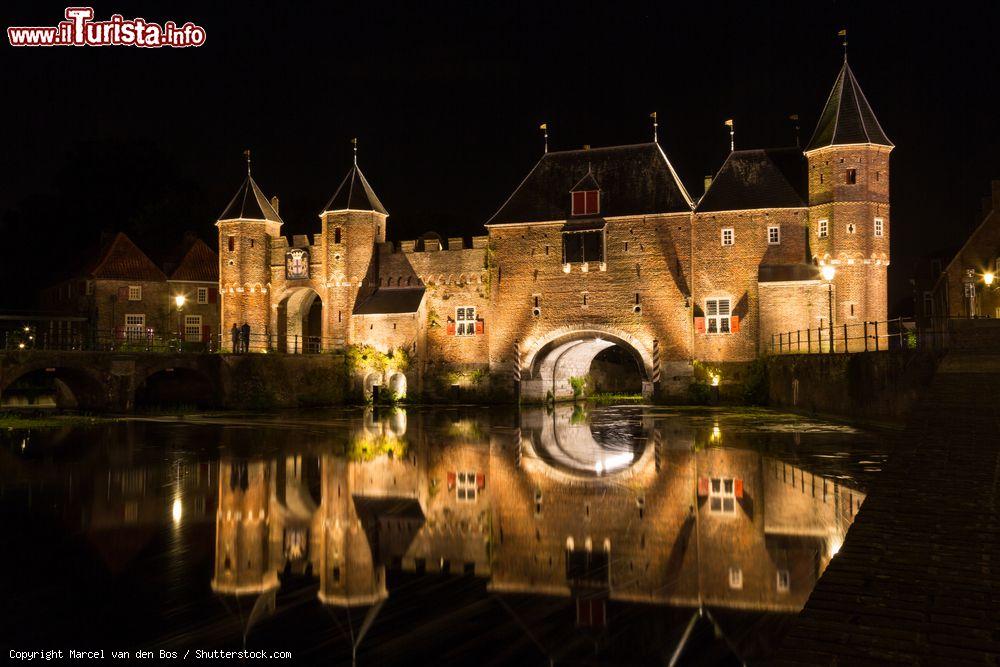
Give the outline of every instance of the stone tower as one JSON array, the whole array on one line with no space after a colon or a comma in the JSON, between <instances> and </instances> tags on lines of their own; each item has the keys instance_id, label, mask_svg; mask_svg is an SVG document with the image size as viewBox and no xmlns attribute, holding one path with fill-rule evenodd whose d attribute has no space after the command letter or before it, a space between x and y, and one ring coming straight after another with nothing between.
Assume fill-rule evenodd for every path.
<instances>
[{"instance_id":1,"label":"stone tower","mask_svg":"<svg viewBox=\"0 0 1000 667\"><path fill-rule=\"evenodd\" d=\"M834 280L835 300L834 321L837 326L859 324L865 321L884 321L887 317L887 269L890 260L889 157L893 145L883 131L845 58L815 131L804 153L808 161L809 244L813 259L821 265L832 264L837 271ZM857 340L851 344L863 348L864 340Z\"/></svg>"},{"instance_id":2,"label":"stone tower","mask_svg":"<svg viewBox=\"0 0 1000 667\"><path fill-rule=\"evenodd\" d=\"M246 179L216 223L219 230L220 327L222 336L222 349L231 350L230 330L234 322L238 327L247 322L251 328L250 349L266 349L267 340L264 334L268 333L269 316L270 250L273 239L279 236L282 222L275 207L267 199L253 179L248 168Z\"/></svg>"},{"instance_id":3,"label":"stone tower","mask_svg":"<svg viewBox=\"0 0 1000 667\"><path fill-rule=\"evenodd\" d=\"M356 159L354 164L320 214L325 268L326 293L324 297L325 327L324 335L336 344L352 342L350 319L360 291L375 288L378 274L376 245L385 241L388 214L359 168Z\"/></svg>"},{"instance_id":4,"label":"stone tower","mask_svg":"<svg viewBox=\"0 0 1000 667\"><path fill-rule=\"evenodd\" d=\"M264 461L224 460L219 464L219 499L216 524L215 570L211 585L217 593L238 595L264 592L278 586L277 568L272 561L270 545L270 502L273 476L270 464Z\"/></svg>"}]
</instances>

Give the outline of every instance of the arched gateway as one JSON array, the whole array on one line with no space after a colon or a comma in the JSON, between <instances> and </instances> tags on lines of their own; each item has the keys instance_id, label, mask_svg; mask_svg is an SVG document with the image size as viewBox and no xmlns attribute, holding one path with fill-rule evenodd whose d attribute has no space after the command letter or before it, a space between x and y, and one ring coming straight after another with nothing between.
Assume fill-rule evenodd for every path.
<instances>
[{"instance_id":1,"label":"arched gateway","mask_svg":"<svg viewBox=\"0 0 1000 667\"><path fill-rule=\"evenodd\" d=\"M641 384L641 393L645 398L653 395L653 361L649 351L637 340L629 334L598 326L584 328L557 330L535 342L527 351L523 359L520 385L521 399L529 402L546 400L551 395L556 401L573 397L575 392L570 378L580 378L588 376L595 358L609 348L618 346L634 359Z\"/></svg>"}]
</instances>

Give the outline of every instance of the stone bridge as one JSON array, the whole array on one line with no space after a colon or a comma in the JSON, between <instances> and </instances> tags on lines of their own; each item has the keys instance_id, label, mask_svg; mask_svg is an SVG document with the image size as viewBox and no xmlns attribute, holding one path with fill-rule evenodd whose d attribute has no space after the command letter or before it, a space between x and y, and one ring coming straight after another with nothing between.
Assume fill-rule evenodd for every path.
<instances>
[{"instance_id":1,"label":"stone bridge","mask_svg":"<svg viewBox=\"0 0 1000 667\"><path fill-rule=\"evenodd\" d=\"M344 355L294 355L130 352L48 351L8 351L0 357L0 401L10 407L26 389L54 386L57 407L98 412L126 412L142 406L179 405L198 407L288 407L335 404L344 400L348 385Z\"/></svg>"}]
</instances>

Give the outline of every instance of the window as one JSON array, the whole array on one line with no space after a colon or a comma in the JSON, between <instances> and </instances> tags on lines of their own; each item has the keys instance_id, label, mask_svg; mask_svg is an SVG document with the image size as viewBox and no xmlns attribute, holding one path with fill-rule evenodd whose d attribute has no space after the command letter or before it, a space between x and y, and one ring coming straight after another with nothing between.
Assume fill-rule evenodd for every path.
<instances>
[{"instance_id":1,"label":"window","mask_svg":"<svg viewBox=\"0 0 1000 667\"><path fill-rule=\"evenodd\" d=\"M128 301L142 301L142 286L130 285L128 288Z\"/></svg>"},{"instance_id":2,"label":"window","mask_svg":"<svg viewBox=\"0 0 1000 667\"><path fill-rule=\"evenodd\" d=\"M251 238L250 240L249 238L249 244L252 249L255 245L255 240Z\"/></svg>"},{"instance_id":3,"label":"window","mask_svg":"<svg viewBox=\"0 0 1000 667\"><path fill-rule=\"evenodd\" d=\"M336 244L340 244L341 242L341 229L342 228L338 227L334 229L334 243Z\"/></svg>"},{"instance_id":4,"label":"window","mask_svg":"<svg viewBox=\"0 0 1000 667\"><path fill-rule=\"evenodd\" d=\"M730 514L735 514L736 508L735 481L733 478L710 478L709 497L709 509L711 513Z\"/></svg>"},{"instance_id":5,"label":"window","mask_svg":"<svg viewBox=\"0 0 1000 667\"><path fill-rule=\"evenodd\" d=\"M460 336L474 336L476 333L476 307L460 307L456 309L456 322L455 335Z\"/></svg>"},{"instance_id":6,"label":"window","mask_svg":"<svg viewBox=\"0 0 1000 667\"><path fill-rule=\"evenodd\" d=\"M731 589L740 590L743 588L742 568L734 567L729 567L729 586Z\"/></svg>"},{"instance_id":7,"label":"window","mask_svg":"<svg viewBox=\"0 0 1000 667\"><path fill-rule=\"evenodd\" d=\"M710 299L706 300L706 333L730 333L730 328L731 304L730 299Z\"/></svg>"},{"instance_id":8,"label":"window","mask_svg":"<svg viewBox=\"0 0 1000 667\"><path fill-rule=\"evenodd\" d=\"M232 253L235 249L235 236L229 236L228 239L228 251Z\"/></svg>"},{"instance_id":9,"label":"window","mask_svg":"<svg viewBox=\"0 0 1000 667\"><path fill-rule=\"evenodd\" d=\"M477 497L477 491L476 474L473 472L457 472L456 496L459 501L471 502L475 502Z\"/></svg>"},{"instance_id":10,"label":"window","mask_svg":"<svg viewBox=\"0 0 1000 667\"><path fill-rule=\"evenodd\" d=\"M142 338L145 333L145 314L125 314L125 336L130 339Z\"/></svg>"},{"instance_id":11,"label":"window","mask_svg":"<svg viewBox=\"0 0 1000 667\"><path fill-rule=\"evenodd\" d=\"M204 304L208 303L208 287L198 287L197 290L197 304Z\"/></svg>"},{"instance_id":12,"label":"window","mask_svg":"<svg viewBox=\"0 0 1000 667\"><path fill-rule=\"evenodd\" d=\"M845 175L845 180L846 184L852 185L857 183L857 174L856 169L847 169Z\"/></svg>"},{"instance_id":13,"label":"window","mask_svg":"<svg viewBox=\"0 0 1000 667\"><path fill-rule=\"evenodd\" d=\"M884 219L880 217L876 217L874 220L874 237L882 237L884 232Z\"/></svg>"},{"instance_id":14,"label":"window","mask_svg":"<svg viewBox=\"0 0 1000 667\"><path fill-rule=\"evenodd\" d=\"M202 319L200 315L186 315L184 319L184 340L188 342L196 342L201 340L202 328Z\"/></svg>"},{"instance_id":15,"label":"window","mask_svg":"<svg viewBox=\"0 0 1000 667\"><path fill-rule=\"evenodd\" d=\"M594 262L600 263L604 261L604 230L576 232L563 232L563 264L575 263Z\"/></svg>"},{"instance_id":16,"label":"window","mask_svg":"<svg viewBox=\"0 0 1000 667\"><path fill-rule=\"evenodd\" d=\"M925 291L923 294L923 315L926 317L932 317L934 314L934 309L933 294L929 291Z\"/></svg>"},{"instance_id":17,"label":"window","mask_svg":"<svg viewBox=\"0 0 1000 667\"><path fill-rule=\"evenodd\" d=\"M93 295L94 291L94 281L88 279L85 284L85 295L89 296Z\"/></svg>"},{"instance_id":18,"label":"window","mask_svg":"<svg viewBox=\"0 0 1000 667\"><path fill-rule=\"evenodd\" d=\"M818 222L817 234L819 238L824 238L828 237L829 231L829 223L828 219L820 219Z\"/></svg>"},{"instance_id":19,"label":"window","mask_svg":"<svg viewBox=\"0 0 1000 667\"><path fill-rule=\"evenodd\" d=\"M734 228L723 228L721 231L721 244L724 246L732 246L734 243Z\"/></svg>"},{"instance_id":20,"label":"window","mask_svg":"<svg viewBox=\"0 0 1000 667\"><path fill-rule=\"evenodd\" d=\"M571 193L572 197L572 215L595 215L599 213L599 191L595 190L579 191Z\"/></svg>"},{"instance_id":21,"label":"window","mask_svg":"<svg viewBox=\"0 0 1000 667\"><path fill-rule=\"evenodd\" d=\"M790 588L790 574L788 570L778 570L776 577L776 588L778 593L787 593Z\"/></svg>"},{"instance_id":22,"label":"window","mask_svg":"<svg viewBox=\"0 0 1000 667\"><path fill-rule=\"evenodd\" d=\"M768 227L768 245L776 245L780 244L781 240L780 227L779 225L772 225Z\"/></svg>"}]
</instances>

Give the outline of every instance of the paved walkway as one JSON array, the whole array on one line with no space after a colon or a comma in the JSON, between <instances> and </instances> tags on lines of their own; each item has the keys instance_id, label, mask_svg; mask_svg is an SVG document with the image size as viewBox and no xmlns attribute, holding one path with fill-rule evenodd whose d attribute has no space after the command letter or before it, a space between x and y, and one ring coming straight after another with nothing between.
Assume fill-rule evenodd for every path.
<instances>
[{"instance_id":1,"label":"paved walkway","mask_svg":"<svg viewBox=\"0 0 1000 667\"><path fill-rule=\"evenodd\" d=\"M1000 522L997 511L1000 500L1000 356L952 353L946 357L900 438L882 476L877 479L839 553L830 564L783 643L776 664L844 665L1000 665Z\"/></svg>"}]
</instances>

